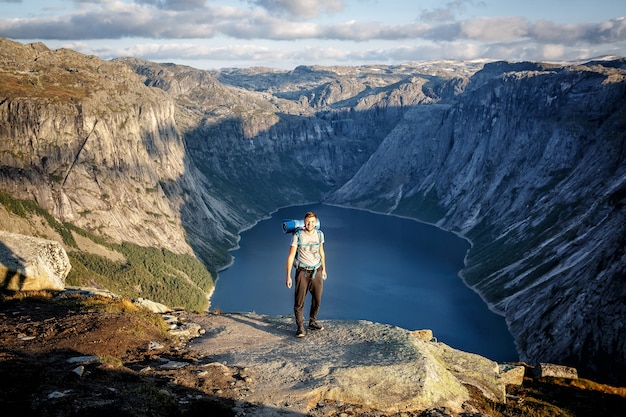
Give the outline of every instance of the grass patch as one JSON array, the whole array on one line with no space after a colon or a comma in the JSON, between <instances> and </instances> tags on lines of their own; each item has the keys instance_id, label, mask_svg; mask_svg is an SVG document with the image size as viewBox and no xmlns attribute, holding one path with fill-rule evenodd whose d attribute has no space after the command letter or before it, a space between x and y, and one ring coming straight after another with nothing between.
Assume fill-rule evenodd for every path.
<instances>
[{"instance_id":1,"label":"grass patch","mask_svg":"<svg viewBox=\"0 0 626 417\"><path fill-rule=\"evenodd\" d=\"M56 293L49 291L45 290L29 291L25 292L21 291L5 291L0 295L0 301L7 302L22 301L26 299L32 300L45 301L52 301L52 300Z\"/></svg>"}]
</instances>

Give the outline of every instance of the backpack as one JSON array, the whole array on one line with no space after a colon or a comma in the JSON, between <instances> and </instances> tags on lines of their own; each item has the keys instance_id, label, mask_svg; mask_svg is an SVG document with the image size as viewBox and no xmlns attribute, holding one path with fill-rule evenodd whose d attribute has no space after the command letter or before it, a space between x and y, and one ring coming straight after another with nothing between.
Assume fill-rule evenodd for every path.
<instances>
[{"instance_id":1,"label":"backpack","mask_svg":"<svg viewBox=\"0 0 626 417\"><path fill-rule=\"evenodd\" d=\"M301 239L300 236L303 230L302 228L298 228L295 232L298 240L298 249L303 246L320 246L322 242L321 230L316 229L318 237L317 243L311 243L305 244L301 243ZM321 261L315 265L305 265L301 264L299 257L300 257L300 249L297 252L296 258L294 260L294 268L297 268L303 266L314 269L316 271L321 265Z\"/></svg>"}]
</instances>

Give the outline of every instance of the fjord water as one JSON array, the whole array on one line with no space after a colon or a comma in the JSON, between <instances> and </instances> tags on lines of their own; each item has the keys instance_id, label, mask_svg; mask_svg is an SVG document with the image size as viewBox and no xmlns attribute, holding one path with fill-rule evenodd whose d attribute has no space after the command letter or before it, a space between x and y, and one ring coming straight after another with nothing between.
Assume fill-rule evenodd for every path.
<instances>
[{"instance_id":1,"label":"fjord water","mask_svg":"<svg viewBox=\"0 0 626 417\"><path fill-rule=\"evenodd\" d=\"M285 286L285 265L292 234L283 233L282 221L286 219L301 219L309 209L317 213L324 231L328 278L325 282L319 318L322 322L333 319L365 320L399 326L410 330L431 329L438 340L458 349L479 354L496 361L514 361L518 359L514 344L503 317L491 312L479 296L465 285L458 275L463 266L463 260L470 244L456 235L413 220L376 214L364 211L319 204L306 206L284 208L242 233L238 248L232 254L235 258L233 265L219 273L215 291L211 299L211 308L229 312L253 312L270 315L293 315L293 290ZM308 294L305 309L305 322L308 318L310 298Z\"/></svg>"}]
</instances>

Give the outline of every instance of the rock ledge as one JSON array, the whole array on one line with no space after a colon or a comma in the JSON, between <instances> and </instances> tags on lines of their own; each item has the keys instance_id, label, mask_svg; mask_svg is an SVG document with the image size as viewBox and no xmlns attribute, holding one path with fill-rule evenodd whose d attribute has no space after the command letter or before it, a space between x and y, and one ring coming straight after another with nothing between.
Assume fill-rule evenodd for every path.
<instances>
[{"instance_id":1,"label":"rock ledge","mask_svg":"<svg viewBox=\"0 0 626 417\"><path fill-rule=\"evenodd\" d=\"M438 342L421 340L418 334L398 327L365 321L322 321L325 330L309 333L302 340L294 337L294 322L292 317L272 317L250 313L238 314L207 315L198 319L206 334L191 341L189 348L230 366L249 367L252 380L252 391L247 400L294 412L305 413L323 399L362 404L388 413L444 407L460 412L470 397L466 384L476 387L489 399L505 402L505 383L497 363L481 356L457 350Z\"/></svg>"}]
</instances>

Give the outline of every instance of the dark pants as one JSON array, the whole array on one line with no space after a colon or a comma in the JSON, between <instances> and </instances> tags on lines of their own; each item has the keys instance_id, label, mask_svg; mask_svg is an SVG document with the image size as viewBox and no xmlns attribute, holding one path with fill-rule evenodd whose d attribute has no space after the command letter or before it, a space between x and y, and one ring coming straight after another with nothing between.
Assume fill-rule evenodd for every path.
<instances>
[{"instance_id":1,"label":"dark pants","mask_svg":"<svg viewBox=\"0 0 626 417\"><path fill-rule=\"evenodd\" d=\"M299 268L296 271L294 309L295 317L298 328L303 327L303 310L307 292L310 292L312 296L310 313L309 318L311 323L315 321L320 307L323 288L322 270L318 268L314 278L313 273L316 271Z\"/></svg>"}]
</instances>

